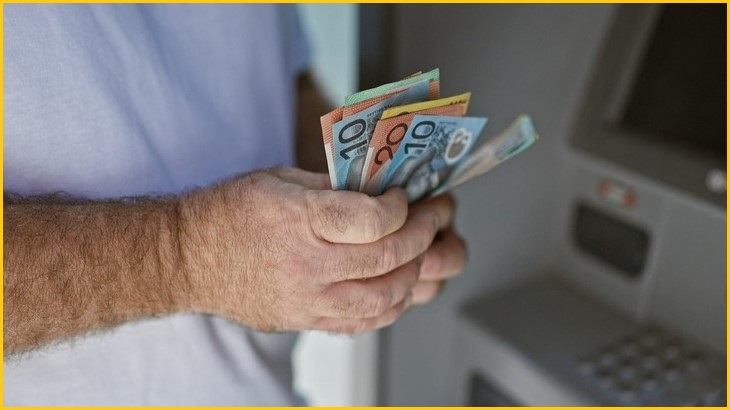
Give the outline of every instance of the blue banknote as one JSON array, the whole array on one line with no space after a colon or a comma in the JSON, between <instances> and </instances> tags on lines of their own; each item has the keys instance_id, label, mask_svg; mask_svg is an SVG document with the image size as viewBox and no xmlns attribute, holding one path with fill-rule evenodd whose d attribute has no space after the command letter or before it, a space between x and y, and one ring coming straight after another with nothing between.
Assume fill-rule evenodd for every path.
<instances>
[{"instance_id":1,"label":"blue banknote","mask_svg":"<svg viewBox=\"0 0 730 410\"><path fill-rule=\"evenodd\" d=\"M464 160L478 138L487 122L487 118L477 117L460 117L421 115L416 115L411 123L405 136L389 165L380 187L380 193L391 186L399 186L405 189L410 202L417 201L436 189L447 179L454 168Z\"/></svg>"},{"instance_id":2,"label":"blue banknote","mask_svg":"<svg viewBox=\"0 0 730 410\"><path fill-rule=\"evenodd\" d=\"M425 80L414 84L408 88L377 103L372 106L343 119L333 125L334 161L336 189L358 191L360 184L361 176L369 143L376 125L384 111L392 107L429 100L429 82Z\"/></svg>"}]
</instances>

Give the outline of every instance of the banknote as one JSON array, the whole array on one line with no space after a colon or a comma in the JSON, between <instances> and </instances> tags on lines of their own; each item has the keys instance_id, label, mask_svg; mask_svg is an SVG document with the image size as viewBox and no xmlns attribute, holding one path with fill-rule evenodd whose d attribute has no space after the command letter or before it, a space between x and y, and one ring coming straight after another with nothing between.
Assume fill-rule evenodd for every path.
<instances>
[{"instance_id":1,"label":"banknote","mask_svg":"<svg viewBox=\"0 0 730 410\"><path fill-rule=\"evenodd\" d=\"M428 101L424 101L390 108L384 111L379 120L383 120L407 114L418 113L431 108L445 106L453 104L464 104L465 110L468 109L468 105L470 101L471 93L469 92L457 95L438 99L433 98Z\"/></svg>"},{"instance_id":2,"label":"banknote","mask_svg":"<svg viewBox=\"0 0 730 410\"><path fill-rule=\"evenodd\" d=\"M399 81L382 85L377 87L366 90L364 90L346 97L345 102L345 106L349 106L364 101L399 90L403 89L411 85L425 80L430 83L439 80L440 73L438 68L425 73L411 76Z\"/></svg>"},{"instance_id":3,"label":"banknote","mask_svg":"<svg viewBox=\"0 0 730 410\"><path fill-rule=\"evenodd\" d=\"M398 149L413 119L416 114L449 116L460 117L466 114L468 99L465 103L448 104L452 100L448 97L445 105L429 107L410 113L386 119L381 119L376 126L371 139L365 159L365 165L362 172L359 191L374 195L381 194L380 187L389 164L394 154Z\"/></svg>"},{"instance_id":4,"label":"banknote","mask_svg":"<svg viewBox=\"0 0 730 410\"><path fill-rule=\"evenodd\" d=\"M342 120L343 111L343 107L339 107L328 113L320 117L320 121L323 135L324 148L326 157L329 175L332 189L336 189L336 184L337 184L335 171L334 154L333 133L332 128L333 124L341 120Z\"/></svg>"},{"instance_id":5,"label":"banknote","mask_svg":"<svg viewBox=\"0 0 730 410\"><path fill-rule=\"evenodd\" d=\"M383 111L391 107L429 99L429 80L423 80L412 84L407 88L365 109L337 122L332 126L334 163L336 185L332 185L337 189L346 190L359 190L361 176L368 145L376 125Z\"/></svg>"},{"instance_id":6,"label":"banknote","mask_svg":"<svg viewBox=\"0 0 730 410\"><path fill-rule=\"evenodd\" d=\"M463 160L478 138L487 121L487 118L473 117L461 117L437 116L417 114L413 119L404 138L389 165L380 187L382 193L387 187L398 186L403 187L406 191L409 202L417 201L438 187L448 178L451 171Z\"/></svg>"},{"instance_id":7,"label":"banknote","mask_svg":"<svg viewBox=\"0 0 730 410\"><path fill-rule=\"evenodd\" d=\"M344 118L364 110L398 93L403 91L403 89L381 96L377 97L346 107L339 107L328 113L320 117L320 121L323 135L324 145L327 162L331 185L333 189L337 189L336 180L334 156L333 133L333 125ZM438 99L439 93L439 85L438 81L429 83L429 99ZM422 73L418 72L410 76L413 77Z\"/></svg>"},{"instance_id":8,"label":"banknote","mask_svg":"<svg viewBox=\"0 0 730 410\"><path fill-rule=\"evenodd\" d=\"M407 87L402 88L395 91L390 92L386 94L374 97L368 100L363 101L353 105L343 107L342 117L345 118L354 115L359 112L385 100L413 86L413 83ZM435 100L439 99L440 87L439 79L428 83L428 100ZM406 104L407 106L412 104ZM389 111L390 109L385 110Z\"/></svg>"},{"instance_id":9,"label":"banknote","mask_svg":"<svg viewBox=\"0 0 730 410\"><path fill-rule=\"evenodd\" d=\"M454 170L446 181L432 193L432 196L438 195L466 182L486 172L532 145L539 137L535 130L530 117L524 114L519 116L509 127L476 149Z\"/></svg>"}]
</instances>

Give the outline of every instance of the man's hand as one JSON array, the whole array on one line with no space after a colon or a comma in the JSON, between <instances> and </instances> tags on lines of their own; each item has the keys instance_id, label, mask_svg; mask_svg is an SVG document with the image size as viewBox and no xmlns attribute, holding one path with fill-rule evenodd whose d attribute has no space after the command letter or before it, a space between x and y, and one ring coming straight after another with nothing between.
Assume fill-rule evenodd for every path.
<instances>
[{"instance_id":1,"label":"man's hand","mask_svg":"<svg viewBox=\"0 0 730 410\"><path fill-rule=\"evenodd\" d=\"M195 192L181 199L180 212L180 240L185 269L189 276L193 293L189 301L192 309L225 316L261 330L292 330L315 329L344 333L359 333L391 324L411 304L422 261L426 280L415 289L418 302L431 298L439 281L459 270L463 264L463 247L449 230L431 247L438 230L449 227L454 203L446 196L409 209L404 192L393 188L380 197L370 197L361 193L330 190L328 176L290 168L257 173L224 182L212 188Z\"/></svg>"},{"instance_id":2,"label":"man's hand","mask_svg":"<svg viewBox=\"0 0 730 410\"><path fill-rule=\"evenodd\" d=\"M434 207L449 210L443 214L449 215L448 219L441 220L440 231L432 245L427 251L421 272L421 276L413 291L413 303L420 304L427 303L437 296L443 287L445 280L458 274L463 268L466 262L466 251L464 242L455 232L451 226L454 204L453 198L446 194L412 206L416 211ZM319 117L332 109L331 105L327 103L322 93L310 74L305 72L298 80L297 87L297 163L300 168L320 172L327 172L327 166L322 143L322 138Z\"/></svg>"}]
</instances>

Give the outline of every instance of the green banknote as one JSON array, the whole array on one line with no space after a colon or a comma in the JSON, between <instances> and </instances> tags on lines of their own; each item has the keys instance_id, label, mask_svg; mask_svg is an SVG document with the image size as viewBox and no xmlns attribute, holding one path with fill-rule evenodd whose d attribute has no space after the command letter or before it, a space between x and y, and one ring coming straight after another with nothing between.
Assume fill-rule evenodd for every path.
<instances>
[{"instance_id":1,"label":"green banknote","mask_svg":"<svg viewBox=\"0 0 730 410\"><path fill-rule=\"evenodd\" d=\"M466 182L488 171L531 146L539 137L529 116L522 114L506 129L472 152L467 159L463 161L431 196L438 195Z\"/></svg>"},{"instance_id":2,"label":"green banknote","mask_svg":"<svg viewBox=\"0 0 730 410\"><path fill-rule=\"evenodd\" d=\"M406 88L414 84L425 80L430 83L439 81L440 72L438 68L425 73L418 74L396 82L385 84L371 89L360 91L345 98L345 106L349 106L383 95Z\"/></svg>"}]
</instances>

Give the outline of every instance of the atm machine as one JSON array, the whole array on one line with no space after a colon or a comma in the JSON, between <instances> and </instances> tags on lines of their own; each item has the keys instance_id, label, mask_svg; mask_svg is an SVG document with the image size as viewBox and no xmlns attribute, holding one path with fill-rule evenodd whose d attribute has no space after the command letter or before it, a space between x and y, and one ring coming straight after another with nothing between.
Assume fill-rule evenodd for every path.
<instances>
[{"instance_id":1,"label":"atm machine","mask_svg":"<svg viewBox=\"0 0 730 410\"><path fill-rule=\"evenodd\" d=\"M495 271L482 273L473 265L438 305L405 318L381 336L381 404L615 406L726 406L726 334L727 290L726 267L726 5L626 5L491 5L430 8L402 7L383 18L383 10L362 9L364 16L379 12L381 20L393 22L392 37L401 38L390 54L398 67L408 67L409 60L439 63L444 58L490 62L458 47L466 34L482 38L482 43L494 58L493 65L464 71L463 84L488 82L497 95L510 95L494 87L504 81L524 98L548 99L531 103L537 128L543 136L534 149L476 184L456 193L460 201L495 201L485 190L509 196L510 178L534 178L534 193L523 194L551 221L524 235L503 233L514 246L537 235L544 238L527 244L522 258L540 258L530 265L515 253ZM475 263L500 236L467 230L466 234ZM501 215L505 223L491 225L531 229L516 216ZM409 52L410 30L429 42ZM522 68L532 52L538 55L531 63L553 74ZM563 113L560 124L551 126L542 113ZM466 204L467 217L479 226L477 206ZM417 27L442 22L433 38ZM431 45L442 58L417 56ZM542 84L545 79L564 82L558 88ZM491 274L504 279L493 285L485 277ZM556 41L536 44L549 33ZM545 86L544 97L529 92ZM552 179L536 176L540 172L552 172ZM453 28L460 20L471 28ZM528 57L508 50L519 47ZM540 44L563 56L540 49ZM445 84L450 73L442 68ZM364 53L378 49L371 43ZM556 135L540 130L541 124ZM483 17L484 25L473 25ZM504 105L518 106L506 99Z\"/></svg>"}]
</instances>

